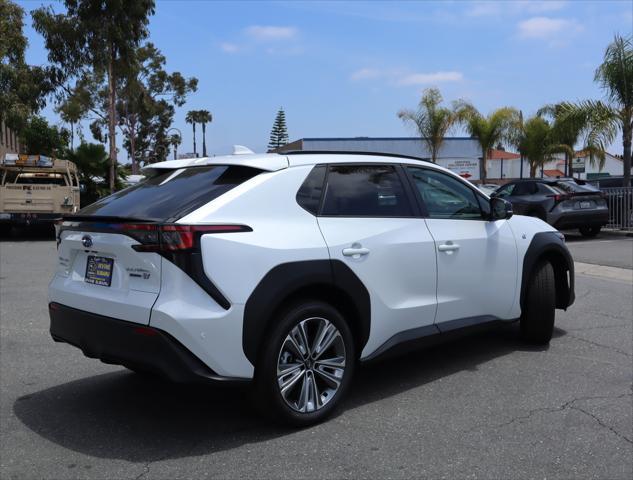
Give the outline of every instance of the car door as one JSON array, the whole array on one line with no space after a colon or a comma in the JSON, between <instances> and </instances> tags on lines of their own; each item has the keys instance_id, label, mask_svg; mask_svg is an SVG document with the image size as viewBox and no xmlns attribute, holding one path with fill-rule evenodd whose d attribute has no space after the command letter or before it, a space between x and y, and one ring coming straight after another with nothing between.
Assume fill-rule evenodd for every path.
<instances>
[{"instance_id":1,"label":"car door","mask_svg":"<svg viewBox=\"0 0 633 480\"><path fill-rule=\"evenodd\" d=\"M516 292L517 258L517 249L512 230L506 220L489 221L489 202L463 181L450 174L434 169L418 167L406 167L409 175L423 205L427 217L426 222L435 241L438 271L437 282L437 295L438 303L436 323L440 330L447 330L495 319L509 319Z\"/></svg>"},{"instance_id":2,"label":"car door","mask_svg":"<svg viewBox=\"0 0 633 480\"><path fill-rule=\"evenodd\" d=\"M420 217L410 188L400 166L374 164L333 165L328 168L325 190L318 221L332 260L340 262L351 269L367 288L371 301L371 325L369 338L360 358L365 358L398 334L407 331L414 336L437 330L434 326L436 307L436 264L435 245L424 219Z\"/></svg>"},{"instance_id":3,"label":"car door","mask_svg":"<svg viewBox=\"0 0 633 480\"><path fill-rule=\"evenodd\" d=\"M535 200L534 195L537 191L536 183L531 181L515 183L510 195L504 198L512 204L514 213L519 214L524 214L530 210L532 206L539 202Z\"/></svg>"}]
</instances>

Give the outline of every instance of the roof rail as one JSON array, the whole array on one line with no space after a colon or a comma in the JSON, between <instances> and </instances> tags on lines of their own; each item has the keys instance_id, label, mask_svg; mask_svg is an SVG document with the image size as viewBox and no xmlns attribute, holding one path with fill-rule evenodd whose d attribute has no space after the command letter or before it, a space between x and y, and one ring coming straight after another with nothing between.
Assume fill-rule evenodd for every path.
<instances>
[{"instance_id":1,"label":"roof rail","mask_svg":"<svg viewBox=\"0 0 633 480\"><path fill-rule=\"evenodd\" d=\"M384 152L355 151L349 151L341 150L343 151L323 150L290 150L286 151L278 151L277 153L281 155L292 155L309 154L346 155L356 155L379 156L410 159L432 163L428 160L423 158L408 155Z\"/></svg>"}]
</instances>

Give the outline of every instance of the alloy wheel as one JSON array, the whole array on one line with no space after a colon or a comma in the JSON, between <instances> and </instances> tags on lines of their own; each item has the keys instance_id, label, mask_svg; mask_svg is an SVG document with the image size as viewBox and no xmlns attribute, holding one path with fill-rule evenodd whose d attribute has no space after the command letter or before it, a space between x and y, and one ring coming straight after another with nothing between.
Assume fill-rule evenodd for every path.
<instances>
[{"instance_id":1,"label":"alloy wheel","mask_svg":"<svg viewBox=\"0 0 633 480\"><path fill-rule=\"evenodd\" d=\"M292 328L282 343L277 362L277 380L281 395L287 405L294 410L301 413L309 413L319 410L332 400L339 389L345 372L346 362L346 350L342 335L333 323L321 317L311 317L300 322Z\"/></svg>"}]
</instances>

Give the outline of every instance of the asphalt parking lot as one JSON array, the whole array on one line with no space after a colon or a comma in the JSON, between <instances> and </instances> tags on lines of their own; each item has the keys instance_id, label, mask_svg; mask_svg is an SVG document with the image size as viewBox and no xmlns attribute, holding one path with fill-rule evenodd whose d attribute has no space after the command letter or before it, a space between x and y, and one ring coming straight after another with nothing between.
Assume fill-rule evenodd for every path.
<instances>
[{"instance_id":1,"label":"asphalt parking lot","mask_svg":"<svg viewBox=\"0 0 633 480\"><path fill-rule=\"evenodd\" d=\"M567 236L575 260L586 266L577 277L576 304L566 312L558 312L554 339L548 348L528 348L518 342L514 325L360 369L348 399L334 418L318 426L302 430L288 430L270 424L252 411L248 390L175 385L150 379L86 358L74 347L54 343L48 333L46 289L55 261L55 243L46 237L21 237L0 242L0 477L4 479L31 478L74 478L125 479L221 477L226 478L578 478L632 479L633 475L633 427L632 422L633 338L633 238L606 234L592 240Z\"/></svg>"}]
</instances>

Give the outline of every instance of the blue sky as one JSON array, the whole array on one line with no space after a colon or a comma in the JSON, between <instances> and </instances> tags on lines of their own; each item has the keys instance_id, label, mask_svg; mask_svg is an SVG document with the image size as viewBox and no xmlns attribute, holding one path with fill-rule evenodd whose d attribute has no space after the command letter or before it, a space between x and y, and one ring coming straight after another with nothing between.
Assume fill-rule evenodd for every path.
<instances>
[{"instance_id":1,"label":"blue sky","mask_svg":"<svg viewBox=\"0 0 633 480\"><path fill-rule=\"evenodd\" d=\"M264 152L277 108L285 107L290 138L329 136L409 136L415 133L395 116L399 109L415 107L424 88L439 86L446 101L462 98L472 101L483 113L502 106L515 106L529 116L544 104L558 101L603 97L592 75L614 33L630 35L633 28L633 1L522 1L368 2L158 1L150 24L151 40L167 56L167 69L199 78L199 89L176 114L174 126L183 131L181 152L191 151L191 127L183 122L187 109L208 109L214 114L214 121L207 129L208 150L213 153L227 153L233 144L240 144ZM31 27L27 17L28 61L36 65L47 62L42 40ZM27 12L49 2L20 2ZM44 111L49 120L60 122L50 107ZM611 146L612 153L621 153L621 143Z\"/></svg>"}]
</instances>

